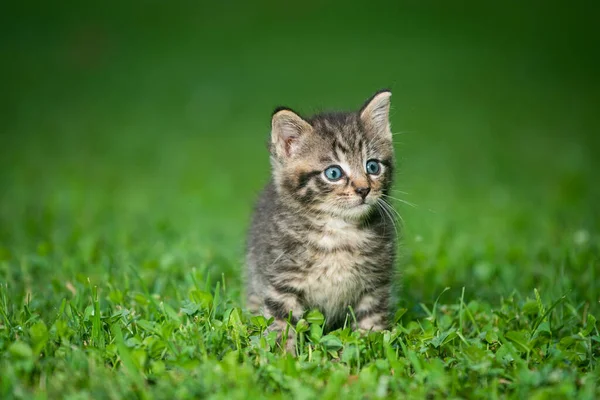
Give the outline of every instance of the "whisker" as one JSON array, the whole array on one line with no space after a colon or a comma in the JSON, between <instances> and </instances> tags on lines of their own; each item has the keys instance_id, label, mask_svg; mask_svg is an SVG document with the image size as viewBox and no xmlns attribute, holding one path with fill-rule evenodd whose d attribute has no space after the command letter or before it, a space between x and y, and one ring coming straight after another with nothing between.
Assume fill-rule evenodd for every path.
<instances>
[{"instance_id":1,"label":"whisker","mask_svg":"<svg viewBox=\"0 0 600 400\"><path fill-rule=\"evenodd\" d=\"M413 203L410 202L405 200L388 195L384 194L381 195L384 196L402 203L412 207L415 208L419 207Z\"/></svg>"},{"instance_id":2,"label":"whisker","mask_svg":"<svg viewBox=\"0 0 600 400\"><path fill-rule=\"evenodd\" d=\"M378 212L383 221L385 226L387 226L386 219L383 214L381 210L381 207L378 201L375 204Z\"/></svg>"},{"instance_id":3,"label":"whisker","mask_svg":"<svg viewBox=\"0 0 600 400\"><path fill-rule=\"evenodd\" d=\"M403 221L401 217L396 213L400 219L395 219L395 217L394 212L396 211L384 201L384 208L388 210L389 215L392 217L393 221L394 228L395 230L396 236L398 236L398 228L397 224L399 223L403 225Z\"/></svg>"},{"instance_id":4,"label":"whisker","mask_svg":"<svg viewBox=\"0 0 600 400\"><path fill-rule=\"evenodd\" d=\"M403 218L397 210L383 199L380 199L388 210L392 212L397 216L399 220L404 226L405 222Z\"/></svg>"},{"instance_id":5,"label":"whisker","mask_svg":"<svg viewBox=\"0 0 600 400\"><path fill-rule=\"evenodd\" d=\"M406 131L400 131L392 132L393 137L394 136L399 135L412 134L416 133L414 131L410 131L404 130Z\"/></svg>"},{"instance_id":6,"label":"whisker","mask_svg":"<svg viewBox=\"0 0 600 400\"><path fill-rule=\"evenodd\" d=\"M378 199L377 203L376 203L381 209L388 217L394 228L394 229L396 236L398 236L398 232L394 215L392 214L388 208L390 206L382 199Z\"/></svg>"}]
</instances>

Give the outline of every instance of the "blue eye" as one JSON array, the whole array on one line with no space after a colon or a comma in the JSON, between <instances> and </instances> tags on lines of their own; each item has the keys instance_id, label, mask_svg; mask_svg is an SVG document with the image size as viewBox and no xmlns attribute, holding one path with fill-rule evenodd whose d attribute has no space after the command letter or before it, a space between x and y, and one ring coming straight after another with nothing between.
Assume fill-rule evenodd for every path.
<instances>
[{"instance_id":1,"label":"blue eye","mask_svg":"<svg viewBox=\"0 0 600 400\"><path fill-rule=\"evenodd\" d=\"M366 165L366 170L368 174L373 175L378 175L380 172L380 165L378 161L374 160L369 160Z\"/></svg>"},{"instance_id":2,"label":"blue eye","mask_svg":"<svg viewBox=\"0 0 600 400\"><path fill-rule=\"evenodd\" d=\"M324 173L327 179L331 181L337 181L342 178L343 174L342 169L338 166L331 166L326 169L325 169Z\"/></svg>"}]
</instances>

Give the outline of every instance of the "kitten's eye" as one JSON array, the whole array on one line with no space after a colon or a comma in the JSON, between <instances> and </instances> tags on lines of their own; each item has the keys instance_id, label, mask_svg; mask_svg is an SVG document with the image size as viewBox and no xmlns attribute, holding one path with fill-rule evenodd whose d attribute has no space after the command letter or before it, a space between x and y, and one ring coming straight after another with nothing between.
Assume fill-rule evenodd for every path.
<instances>
[{"instance_id":1,"label":"kitten's eye","mask_svg":"<svg viewBox=\"0 0 600 400\"><path fill-rule=\"evenodd\" d=\"M337 181L342 178L343 174L342 169L338 166L331 166L326 169L325 169L324 173L327 179L331 181Z\"/></svg>"},{"instance_id":2,"label":"kitten's eye","mask_svg":"<svg viewBox=\"0 0 600 400\"><path fill-rule=\"evenodd\" d=\"M366 171L371 175L377 175L379 174L381 169L380 167L380 163L376 160L369 160L366 164Z\"/></svg>"}]
</instances>

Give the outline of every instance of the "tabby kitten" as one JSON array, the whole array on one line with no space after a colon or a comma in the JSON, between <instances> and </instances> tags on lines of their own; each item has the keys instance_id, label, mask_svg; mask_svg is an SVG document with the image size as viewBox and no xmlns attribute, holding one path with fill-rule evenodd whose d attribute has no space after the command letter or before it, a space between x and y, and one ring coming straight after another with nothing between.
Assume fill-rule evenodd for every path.
<instances>
[{"instance_id":1,"label":"tabby kitten","mask_svg":"<svg viewBox=\"0 0 600 400\"><path fill-rule=\"evenodd\" d=\"M394 154L389 119L391 91L384 90L377 93L357 112L325 113L304 119L289 108L277 108L273 114L270 149L272 169L272 178L260 196L248 234L247 265L247 298L250 310L276 319L272 329L283 330L291 310L294 324L308 309L317 308L325 315L327 329L334 329L344 325L351 305L359 328L365 330L382 330L387 328L396 244L392 210L385 201L393 180Z\"/></svg>"}]
</instances>

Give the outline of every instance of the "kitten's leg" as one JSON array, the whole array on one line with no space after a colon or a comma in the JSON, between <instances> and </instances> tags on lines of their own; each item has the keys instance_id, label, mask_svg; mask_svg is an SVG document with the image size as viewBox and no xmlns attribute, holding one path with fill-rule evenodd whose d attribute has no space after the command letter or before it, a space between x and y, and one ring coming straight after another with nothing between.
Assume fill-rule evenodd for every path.
<instances>
[{"instance_id":1,"label":"kitten's leg","mask_svg":"<svg viewBox=\"0 0 600 400\"><path fill-rule=\"evenodd\" d=\"M257 295L253 293L252 293L247 296L247 305L246 305L249 311L253 314L255 314L259 312L260 308L261 300L260 296Z\"/></svg>"},{"instance_id":2,"label":"kitten's leg","mask_svg":"<svg viewBox=\"0 0 600 400\"><path fill-rule=\"evenodd\" d=\"M388 328L389 320L390 287L385 286L368 292L364 293L357 304L355 312L358 328L365 331L380 331Z\"/></svg>"},{"instance_id":3,"label":"kitten's leg","mask_svg":"<svg viewBox=\"0 0 600 400\"><path fill-rule=\"evenodd\" d=\"M266 291L264 299L265 317L275 317L275 320L268 330L278 331L278 337L281 339L283 333L287 327L287 323L291 310L292 316L291 323L294 324L301 318L304 312L304 307L302 304L302 294L296 291L284 290L271 286ZM290 328L285 348L288 353L295 354L295 331Z\"/></svg>"}]
</instances>

